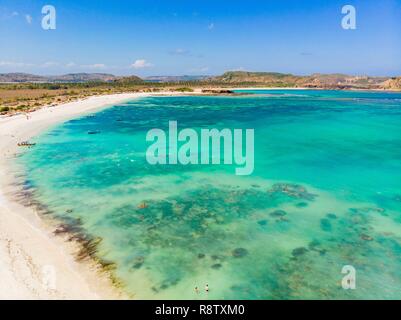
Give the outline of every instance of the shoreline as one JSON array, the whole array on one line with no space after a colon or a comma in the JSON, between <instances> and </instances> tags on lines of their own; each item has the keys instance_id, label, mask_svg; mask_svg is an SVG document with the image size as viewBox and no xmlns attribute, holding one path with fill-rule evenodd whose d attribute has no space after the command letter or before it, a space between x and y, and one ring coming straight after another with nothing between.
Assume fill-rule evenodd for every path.
<instances>
[{"instance_id":1,"label":"shoreline","mask_svg":"<svg viewBox=\"0 0 401 320\"><path fill-rule=\"evenodd\" d=\"M0 118L0 267L0 281L2 285L0 292L0 299L123 299L130 298L113 283L111 275L106 273L96 261L78 261L74 258L79 249L79 243L68 242L65 238L54 235L55 225L40 215L34 205L25 205L19 202L16 198L21 191L16 174L20 172L15 160L19 153L18 142L26 141L57 124L82 115L133 99L150 96L175 96L184 94L173 92L160 92L156 93L129 93L100 96L94 96L81 100L59 105L54 107L44 107L29 114L29 119L23 113Z\"/></svg>"}]
</instances>

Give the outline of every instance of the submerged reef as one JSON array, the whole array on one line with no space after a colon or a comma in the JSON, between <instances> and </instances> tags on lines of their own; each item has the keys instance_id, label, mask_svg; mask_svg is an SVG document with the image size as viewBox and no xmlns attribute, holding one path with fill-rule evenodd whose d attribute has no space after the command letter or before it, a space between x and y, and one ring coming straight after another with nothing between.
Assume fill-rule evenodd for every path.
<instances>
[{"instance_id":1,"label":"submerged reef","mask_svg":"<svg viewBox=\"0 0 401 320\"><path fill-rule=\"evenodd\" d=\"M140 258L134 257L131 265L132 271L144 268L151 273L157 272L158 276L161 280L153 285L153 291L159 293L180 283L186 279L203 270L218 272L223 269L229 272L258 260L264 255L259 256L252 251L254 244L250 237L255 224L261 227L269 228L269 221L291 221L286 210L279 209L280 205L298 201L311 202L318 196L310 193L303 186L287 184L280 184L267 191L258 186L251 186L247 188L242 188L235 186L224 186L219 188L209 185L190 190L178 196L157 200L143 199L137 204L127 205L117 208L106 217L107 225L112 224L117 230L126 230L126 241L131 247L131 251L140 253ZM164 270L155 265L156 261L163 262L159 259L163 259L165 265L167 260L169 267ZM170 267L175 269L181 276L171 281ZM294 249L291 255L299 255L305 253L300 249ZM250 240L251 248L246 245ZM167 258L165 251L170 253ZM238 246L242 242L245 246ZM231 243L238 245L232 247Z\"/></svg>"},{"instance_id":2,"label":"submerged reef","mask_svg":"<svg viewBox=\"0 0 401 320\"><path fill-rule=\"evenodd\" d=\"M116 265L112 247L101 236L88 233L77 208L67 208L57 214L60 222L54 233L81 244L81 249L77 254L77 260L93 258L106 270L112 272L113 280L132 294L136 293L135 287L126 280L131 277L136 278L136 272L145 272L150 278L152 295L158 296L187 285L196 277L223 277L227 286L218 292L225 297L247 299L354 298L368 295L367 290L374 290L379 284L379 279L357 293L340 289L341 267L348 264L355 265L362 279L373 275L382 262L390 259L394 267L401 251L401 238L390 233L378 234L371 225L371 216L385 213L380 207L353 207L344 212L323 212L310 221L316 225L315 230L308 224L304 225L298 223L308 217L309 205L318 200L318 195L311 193L301 185L279 183L266 190L259 186L242 187L236 186L225 186L217 187L209 185L189 190L177 196L160 199L142 199L138 202L116 208L107 214L99 226L104 225L115 234L115 243L124 242L125 265ZM310 240L302 246L301 242L282 250L276 244L285 243L294 236L301 233ZM399 269L390 266L387 277L398 284ZM397 294L387 287L388 297L397 298ZM34 188L29 186L22 192L35 194ZM293 212L292 208L306 213L305 217ZM36 203L33 197L29 203Z\"/></svg>"}]
</instances>

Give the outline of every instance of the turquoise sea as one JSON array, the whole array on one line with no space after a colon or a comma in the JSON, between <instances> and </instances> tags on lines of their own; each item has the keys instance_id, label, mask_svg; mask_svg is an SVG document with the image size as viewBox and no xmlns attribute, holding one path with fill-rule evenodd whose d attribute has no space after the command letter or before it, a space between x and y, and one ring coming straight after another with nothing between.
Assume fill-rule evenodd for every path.
<instances>
[{"instance_id":1,"label":"turquoise sea","mask_svg":"<svg viewBox=\"0 0 401 320\"><path fill-rule=\"evenodd\" d=\"M140 299L401 299L401 93L385 93L309 90L269 90L265 91L246 91L249 95L230 97L193 96L185 97L150 97L134 100L58 125L35 139L36 146L26 151L19 159L25 169L25 189L30 190L35 200L47 207L48 214L59 219L61 225L56 233L71 232L73 238L82 242L87 251L111 269L125 291ZM235 176L234 165L148 165L144 154L150 143L145 140L147 131L153 128L167 129L169 120L178 121L178 128L238 128L255 130L255 170L251 176ZM342 289L342 269L347 264L356 269L356 290ZM203 289L207 283L211 289L207 295ZM197 285L201 293L194 292Z\"/></svg>"}]
</instances>

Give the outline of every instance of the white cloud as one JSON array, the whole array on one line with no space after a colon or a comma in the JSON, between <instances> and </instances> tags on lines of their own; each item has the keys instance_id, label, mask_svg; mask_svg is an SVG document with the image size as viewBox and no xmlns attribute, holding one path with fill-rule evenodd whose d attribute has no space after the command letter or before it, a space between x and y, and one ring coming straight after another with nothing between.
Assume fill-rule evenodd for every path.
<instances>
[{"instance_id":1,"label":"white cloud","mask_svg":"<svg viewBox=\"0 0 401 320\"><path fill-rule=\"evenodd\" d=\"M41 65L41 67L47 68L57 66L59 65L59 63L51 61L47 62L46 62Z\"/></svg>"},{"instance_id":2,"label":"white cloud","mask_svg":"<svg viewBox=\"0 0 401 320\"><path fill-rule=\"evenodd\" d=\"M190 54L189 50L184 49L180 48L178 48L176 49L169 52L169 53L173 55L190 55Z\"/></svg>"},{"instance_id":3,"label":"white cloud","mask_svg":"<svg viewBox=\"0 0 401 320\"><path fill-rule=\"evenodd\" d=\"M13 12L12 12L11 16L14 17L19 15L19 13L15 11Z\"/></svg>"},{"instance_id":4,"label":"white cloud","mask_svg":"<svg viewBox=\"0 0 401 320\"><path fill-rule=\"evenodd\" d=\"M97 69L102 69L106 67L106 65L104 64L94 64L89 66L92 68Z\"/></svg>"},{"instance_id":5,"label":"white cloud","mask_svg":"<svg viewBox=\"0 0 401 320\"><path fill-rule=\"evenodd\" d=\"M26 14L25 17L25 19L28 24L32 24L32 20L33 20L32 16L28 14Z\"/></svg>"},{"instance_id":6,"label":"white cloud","mask_svg":"<svg viewBox=\"0 0 401 320\"><path fill-rule=\"evenodd\" d=\"M73 62L70 62L66 64L66 67L73 67L77 65Z\"/></svg>"},{"instance_id":7,"label":"white cloud","mask_svg":"<svg viewBox=\"0 0 401 320\"><path fill-rule=\"evenodd\" d=\"M210 23L208 26L209 31L210 30L213 30L215 26L214 23Z\"/></svg>"},{"instance_id":8,"label":"white cloud","mask_svg":"<svg viewBox=\"0 0 401 320\"><path fill-rule=\"evenodd\" d=\"M180 56L193 57L198 58L202 58L205 56L202 54L195 54L193 53L189 50L181 48L177 48L177 49L172 50L168 52L171 55Z\"/></svg>"},{"instance_id":9,"label":"white cloud","mask_svg":"<svg viewBox=\"0 0 401 320\"><path fill-rule=\"evenodd\" d=\"M153 64L152 64L148 62L144 59L139 59L135 61L131 66L131 68L138 69L153 67Z\"/></svg>"},{"instance_id":10,"label":"white cloud","mask_svg":"<svg viewBox=\"0 0 401 320\"><path fill-rule=\"evenodd\" d=\"M7 67L21 67L34 66L34 64L28 63L19 62L9 61L0 61L0 66Z\"/></svg>"},{"instance_id":11,"label":"white cloud","mask_svg":"<svg viewBox=\"0 0 401 320\"><path fill-rule=\"evenodd\" d=\"M196 68L189 70L192 72L205 72L209 71L209 67L205 66L205 67Z\"/></svg>"},{"instance_id":12,"label":"white cloud","mask_svg":"<svg viewBox=\"0 0 401 320\"><path fill-rule=\"evenodd\" d=\"M102 69L106 68L106 65L104 64L99 63L97 64L85 65L81 65L82 68L97 69Z\"/></svg>"}]
</instances>

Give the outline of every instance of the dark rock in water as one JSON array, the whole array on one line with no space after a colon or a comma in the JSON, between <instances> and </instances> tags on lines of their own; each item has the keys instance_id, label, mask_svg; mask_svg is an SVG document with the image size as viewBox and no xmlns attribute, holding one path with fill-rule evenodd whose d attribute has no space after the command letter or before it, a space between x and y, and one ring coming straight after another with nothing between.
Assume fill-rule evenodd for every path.
<instances>
[{"instance_id":1,"label":"dark rock in water","mask_svg":"<svg viewBox=\"0 0 401 320\"><path fill-rule=\"evenodd\" d=\"M213 269L219 269L223 266L220 264L215 264L210 267Z\"/></svg>"},{"instance_id":2,"label":"dark rock in water","mask_svg":"<svg viewBox=\"0 0 401 320\"><path fill-rule=\"evenodd\" d=\"M143 265L144 261L144 257L140 256L138 258L137 256L134 260L133 268L136 269L138 269Z\"/></svg>"},{"instance_id":3,"label":"dark rock in water","mask_svg":"<svg viewBox=\"0 0 401 320\"><path fill-rule=\"evenodd\" d=\"M217 94L227 94L232 95L237 94L234 91L225 89L202 89L202 93Z\"/></svg>"},{"instance_id":4,"label":"dark rock in water","mask_svg":"<svg viewBox=\"0 0 401 320\"><path fill-rule=\"evenodd\" d=\"M287 213L283 210L276 210L272 212L271 211L270 216L277 217L282 217L286 215Z\"/></svg>"},{"instance_id":5,"label":"dark rock in water","mask_svg":"<svg viewBox=\"0 0 401 320\"><path fill-rule=\"evenodd\" d=\"M332 226L330 221L329 220L324 218L320 220L320 226L322 230L328 232L332 230Z\"/></svg>"},{"instance_id":6,"label":"dark rock in water","mask_svg":"<svg viewBox=\"0 0 401 320\"><path fill-rule=\"evenodd\" d=\"M68 209L67 211L66 209L66 213L72 213L74 211L72 209Z\"/></svg>"},{"instance_id":7,"label":"dark rock in water","mask_svg":"<svg viewBox=\"0 0 401 320\"><path fill-rule=\"evenodd\" d=\"M321 249L321 244L318 240L314 239L308 245L309 250L315 251L317 252L322 256L326 254L327 250L325 249Z\"/></svg>"},{"instance_id":8,"label":"dark rock in water","mask_svg":"<svg viewBox=\"0 0 401 320\"><path fill-rule=\"evenodd\" d=\"M311 241L308 245L309 249L313 250L314 249L319 246L320 246L320 242L317 240L315 239Z\"/></svg>"},{"instance_id":9,"label":"dark rock in water","mask_svg":"<svg viewBox=\"0 0 401 320\"><path fill-rule=\"evenodd\" d=\"M164 290L168 288L169 286L169 285L165 283L161 285L160 288L162 290Z\"/></svg>"},{"instance_id":10,"label":"dark rock in water","mask_svg":"<svg viewBox=\"0 0 401 320\"><path fill-rule=\"evenodd\" d=\"M366 234L361 234L360 237L362 240L367 241L373 241L373 238L370 236Z\"/></svg>"},{"instance_id":11,"label":"dark rock in water","mask_svg":"<svg viewBox=\"0 0 401 320\"><path fill-rule=\"evenodd\" d=\"M172 286L173 286L177 285L180 281L181 280L179 276L177 275L173 276L173 277L169 279L168 283Z\"/></svg>"},{"instance_id":12,"label":"dark rock in water","mask_svg":"<svg viewBox=\"0 0 401 320\"><path fill-rule=\"evenodd\" d=\"M349 211L353 213L358 213L358 209L354 208L349 208Z\"/></svg>"},{"instance_id":13,"label":"dark rock in water","mask_svg":"<svg viewBox=\"0 0 401 320\"><path fill-rule=\"evenodd\" d=\"M267 192L272 193L282 193L286 194L291 197L296 198L312 201L317 196L314 194L312 194L307 191L305 187L296 184L278 183L279 184L274 184L272 188Z\"/></svg>"},{"instance_id":14,"label":"dark rock in water","mask_svg":"<svg viewBox=\"0 0 401 320\"><path fill-rule=\"evenodd\" d=\"M235 291L241 291L242 289L243 288L239 285L234 285L230 287L230 290Z\"/></svg>"},{"instance_id":15,"label":"dark rock in water","mask_svg":"<svg viewBox=\"0 0 401 320\"><path fill-rule=\"evenodd\" d=\"M205 256L205 254L201 253L199 253L198 256L199 259L203 259Z\"/></svg>"},{"instance_id":16,"label":"dark rock in water","mask_svg":"<svg viewBox=\"0 0 401 320\"><path fill-rule=\"evenodd\" d=\"M295 257L302 255L308 252L308 249L307 249L303 247L300 247L292 250L292 255Z\"/></svg>"},{"instance_id":17,"label":"dark rock in water","mask_svg":"<svg viewBox=\"0 0 401 320\"><path fill-rule=\"evenodd\" d=\"M246 256L248 253L248 251L244 248L237 248L232 251L232 255L237 258Z\"/></svg>"},{"instance_id":18,"label":"dark rock in water","mask_svg":"<svg viewBox=\"0 0 401 320\"><path fill-rule=\"evenodd\" d=\"M90 135L99 134L102 132L98 131L88 131L89 136Z\"/></svg>"},{"instance_id":19,"label":"dark rock in water","mask_svg":"<svg viewBox=\"0 0 401 320\"><path fill-rule=\"evenodd\" d=\"M326 216L331 219L337 219L337 216L333 213L328 213Z\"/></svg>"},{"instance_id":20,"label":"dark rock in water","mask_svg":"<svg viewBox=\"0 0 401 320\"><path fill-rule=\"evenodd\" d=\"M216 255L211 255L211 259L214 260L219 260L220 258L220 256Z\"/></svg>"},{"instance_id":21,"label":"dark rock in water","mask_svg":"<svg viewBox=\"0 0 401 320\"><path fill-rule=\"evenodd\" d=\"M373 210L380 213L384 213L385 211L385 209L383 208L378 207L376 208L372 208L372 210Z\"/></svg>"},{"instance_id":22,"label":"dark rock in water","mask_svg":"<svg viewBox=\"0 0 401 320\"><path fill-rule=\"evenodd\" d=\"M301 203L297 203L296 206L298 208L303 208L308 206L308 203L304 202L299 202Z\"/></svg>"},{"instance_id":23,"label":"dark rock in water","mask_svg":"<svg viewBox=\"0 0 401 320\"><path fill-rule=\"evenodd\" d=\"M138 269L142 267L143 263L137 263L132 266L134 269Z\"/></svg>"},{"instance_id":24,"label":"dark rock in water","mask_svg":"<svg viewBox=\"0 0 401 320\"><path fill-rule=\"evenodd\" d=\"M259 223L258 224L262 226L268 225L267 224L267 220L261 220L257 222Z\"/></svg>"},{"instance_id":25,"label":"dark rock in water","mask_svg":"<svg viewBox=\"0 0 401 320\"><path fill-rule=\"evenodd\" d=\"M56 235L61 234L67 233L68 231L68 225L62 224L58 226L53 233Z\"/></svg>"}]
</instances>

